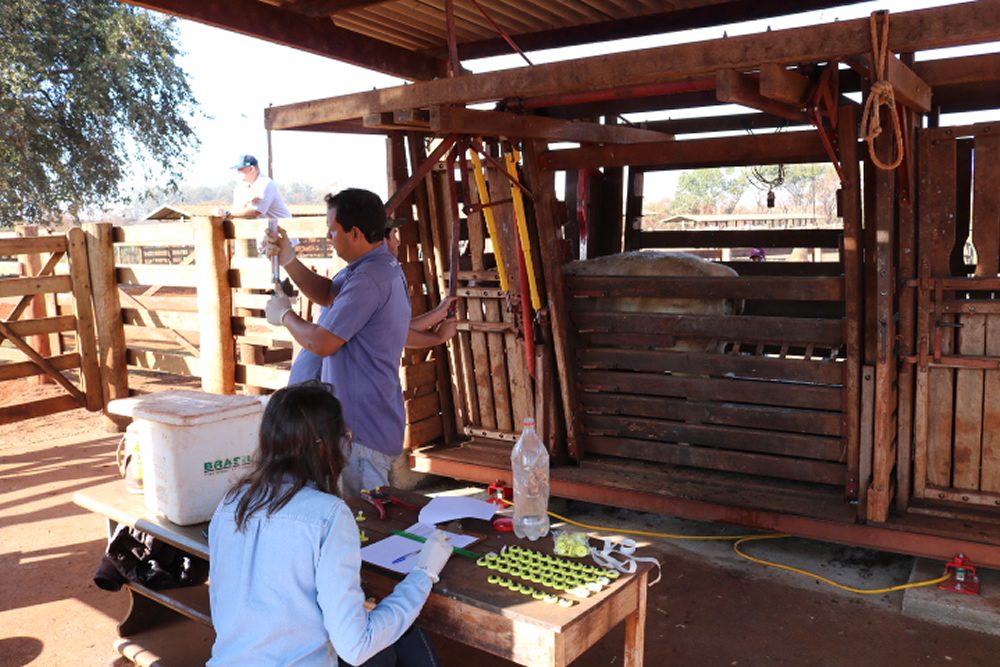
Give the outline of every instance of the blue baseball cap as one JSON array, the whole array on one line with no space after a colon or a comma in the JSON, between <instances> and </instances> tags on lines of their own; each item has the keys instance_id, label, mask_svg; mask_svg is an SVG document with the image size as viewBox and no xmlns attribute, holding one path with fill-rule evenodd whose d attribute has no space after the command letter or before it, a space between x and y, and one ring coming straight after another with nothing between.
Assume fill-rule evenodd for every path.
<instances>
[{"instance_id":1,"label":"blue baseball cap","mask_svg":"<svg viewBox=\"0 0 1000 667\"><path fill-rule=\"evenodd\" d=\"M254 156L250 155L244 155L239 158L238 164L230 168L238 169L251 166L258 167L258 161Z\"/></svg>"}]
</instances>

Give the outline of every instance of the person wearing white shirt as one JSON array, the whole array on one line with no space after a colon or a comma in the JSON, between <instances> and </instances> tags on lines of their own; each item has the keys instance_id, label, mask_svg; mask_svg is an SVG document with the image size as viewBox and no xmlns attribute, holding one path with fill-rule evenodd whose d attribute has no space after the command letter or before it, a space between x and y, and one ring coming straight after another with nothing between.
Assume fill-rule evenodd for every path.
<instances>
[{"instance_id":1,"label":"person wearing white shirt","mask_svg":"<svg viewBox=\"0 0 1000 667\"><path fill-rule=\"evenodd\" d=\"M215 214L220 217L241 218L257 218L280 219L291 217L291 213L285 204L276 184L273 180L261 174L257 159L251 155L243 155L232 168L238 170L241 179L234 188L232 210L226 211L220 207L215 210Z\"/></svg>"}]
</instances>

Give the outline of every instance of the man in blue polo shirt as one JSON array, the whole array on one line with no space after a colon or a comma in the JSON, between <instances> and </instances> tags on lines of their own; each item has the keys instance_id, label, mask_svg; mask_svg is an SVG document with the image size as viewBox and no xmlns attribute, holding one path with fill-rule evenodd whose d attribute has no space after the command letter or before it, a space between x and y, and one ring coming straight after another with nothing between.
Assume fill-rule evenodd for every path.
<instances>
[{"instance_id":1,"label":"man in blue polo shirt","mask_svg":"<svg viewBox=\"0 0 1000 667\"><path fill-rule=\"evenodd\" d=\"M388 484L388 474L396 458L402 453L405 427L404 405L398 367L410 324L411 312L407 284L400 265L385 245L386 216L382 200L372 192L353 188L326 197L328 237L337 255L349 264L332 280L313 271L299 262L283 228L264 246L267 255L277 255L283 268L305 297L322 306L331 305L315 324L298 317L286 296L280 293L268 302L266 312L269 323L285 326L302 347L322 358L321 380L333 384L343 406L345 419L354 436L347 470L341 475L343 497L357 496L361 490Z\"/></svg>"}]
</instances>

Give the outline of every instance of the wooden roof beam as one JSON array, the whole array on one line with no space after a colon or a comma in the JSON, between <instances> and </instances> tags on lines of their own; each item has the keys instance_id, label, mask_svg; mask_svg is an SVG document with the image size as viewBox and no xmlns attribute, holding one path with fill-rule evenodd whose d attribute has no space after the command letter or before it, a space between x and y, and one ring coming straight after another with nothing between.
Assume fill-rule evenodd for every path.
<instances>
[{"instance_id":1,"label":"wooden roof beam","mask_svg":"<svg viewBox=\"0 0 1000 667\"><path fill-rule=\"evenodd\" d=\"M430 114L425 110L417 109L415 110L404 110L367 114L363 117L363 126L372 129L399 130L427 130L430 125Z\"/></svg>"},{"instance_id":2,"label":"wooden roof beam","mask_svg":"<svg viewBox=\"0 0 1000 667\"><path fill-rule=\"evenodd\" d=\"M896 57L893 53L889 53L887 79L893 86L895 99L912 109L925 114L931 110L932 88L924 81L909 67Z\"/></svg>"},{"instance_id":3,"label":"wooden roof beam","mask_svg":"<svg viewBox=\"0 0 1000 667\"><path fill-rule=\"evenodd\" d=\"M358 118L367 113L459 103L467 104L558 92L619 87L623 85L710 75L721 69L748 71L758 69L763 62L784 65L848 59L871 51L869 22L867 18L744 36L654 48L636 52L619 53L472 75L455 77L266 109L265 122L268 129L294 129L300 125ZM1000 40L1000 0L979 1L894 14L888 47L897 53Z\"/></svg>"},{"instance_id":4,"label":"wooden roof beam","mask_svg":"<svg viewBox=\"0 0 1000 667\"><path fill-rule=\"evenodd\" d=\"M914 72L932 88L932 106L943 113L982 110L997 107L997 83L1000 79L1000 53L987 54L929 61L919 61L913 65Z\"/></svg>"},{"instance_id":5,"label":"wooden roof beam","mask_svg":"<svg viewBox=\"0 0 1000 667\"><path fill-rule=\"evenodd\" d=\"M393 119L393 112L380 112L376 113L366 114L363 118L363 127L371 129L397 129Z\"/></svg>"},{"instance_id":6,"label":"wooden roof beam","mask_svg":"<svg viewBox=\"0 0 1000 667\"><path fill-rule=\"evenodd\" d=\"M886 74L886 80L893 86L895 99L908 107L923 113L930 111L932 91L931 86L923 80L911 69L892 53L888 54L888 70ZM875 70L872 66L871 54L863 54L851 59L851 63L866 72L870 81L874 82L876 78Z\"/></svg>"},{"instance_id":7,"label":"wooden roof beam","mask_svg":"<svg viewBox=\"0 0 1000 667\"><path fill-rule=\"evenodd\" d=\"M560 170L631 166L661 169L683 169L726 166L745 166L765 164L825 162L829 159L817 131L799 131L776 134L735 137L731 136L653 144L633 144L617 146L589 146L579 148L547 151L541 155L541 165L547 169Z\"/></svg>"},{"instance_id":8,"label":"wooden roof beam","mask_svg":"<svg viewBox=\"0 0 1000 667\"><path fill-rule=\"evenodd\" d=\"M408 50L338 27L328 18L307 17L280 7L252 0L120 0L126 3L272 42L410 80L427 81L444 74L444 60Z\"/></svg>"},{"instance_id":9,"label":"wooden roof beam","mask_svg":"<svg viewBox=\"0 0 1000 667\"><path fill-rule=\"evenodd\" d=\"M721 102L741 105L752 108L799 123L807 122L806 114L797 106L793 106L764 97L760 91L761 84L760 79L729 69L717 72L717 99Z\"/></svg>"},{"instance_id":10,"label":"wooden roof beam","mask_svg":"<svg viewBox=\"0 0 1000 667\"><path fill-rule=\"evenodd\" d=\"M1000 53L994 53L916 62L911 69L932 89L932 106L946 105L944 111L959 111L983 108L975 95L968 92L971 87L995 86L1000 79ZM749 113L744 114L663 120L644 123L642 127L676 135L766 129L787 126L788 120L767 114ZM763 65L760 71L761 95L794 104L797 92L808 79L797 72L775 65ZM842 69L840 73L841 92L859 91L861 75L854 69ZM953 98L961 98L963 94L969 96L970 109L954 108ZM789 74L791 79L800 77L797 83L784 80ZM848 102L843 96L840 103ZM770 82L769 77L776 77Z\"/></svg>"},{"instance_id":11,"label":"wooden roof beam","mask_svg":"<svg viewBox=\"0 0 1000 667\"><path fill-rule=\"evenodd\" d=\"M567 106L550 107L539 109L537 113L550 117L568 119L590 118L631 113L645 113L667 111L677 109L690 109L717 106L714 82L711 90L649 97L625 98L592 103L578 104Z\"/></svg>"},{"instance_id":12,"label":"wooden roof beam","mask_svg":"<svg viewBox=\"0 0 1000 667\"><path fill-rule=\"evenodd\" d=\"M934 88L941 85L952 85L968 83L991 83L1000 80L1000 54L991 53L978 55L928 61L921 61L914 64L913 68L916 74Z\"/></svg>"},{"instance_id":13,"label":"wooden roof beam","mask_svg":"<svg viewBox=\"0 0 1000 667\"><path fill-rule=\"evenodd\" d=\"M658 131L675 135L721 132L767 130L775 128L783 128L789 125L788 120L768 114L754 112L750 113L650 121L643 124L646 129Z\"/></svg>"},{"instance_id":14,"label":"wooden roof beam","mask_svg":"<svg viewBox=\"0 0 1000 667\"><path fill-rule=\"evenodd\" d=\"M739 23L857 3L864 0L770 0L763 2L756 0L713 0L708 2L672 2L668 10L616 20L608 20L561 28L512 35L513 40L523 51L534 51L666 33L672 33L718 25L723 15L727 23ZM501 37L459 44L459 56L463 61L511 53L511 48ZM445 55L442 49L434 55Z\"/></svg>"},{"instance_id":15,"label":"wooden roof beam","mask_svg":"<svg viewBox=\"0 0 1000 667\"><path fill-rule=\"evenodd\" d=\"M806 106L811 83L809 78L793 70L787 69L783 66L771 63L761 65L759 81L760 95L771 100L800 109Z\"/></svg>"},{"instance_id":16,"label":"wooden roof beam","mask_svg":"<svg viewBox=\"0 0 1000 667\"><path fill-rule=\"evenodd\" d=\"M312 17L327 17L337 13L349 10L358 9L386 2L388 0L297 0L285 5L284 9Z\"/></svg>"},{"instance_id":17,"label":"wooden roof beam","mask_svg":"<svg viewBox=\"0 0 1000 667\"><path fill-rule=\"evenodd\" d=\"M433 132L466 134L523 139L542 139L551 141L620 144L674 140L672 135L623 125L614 125L523 115L507 112L484 111L448 106L433 106L430 112L430 128Z\"/></svg>"}]
</instances>

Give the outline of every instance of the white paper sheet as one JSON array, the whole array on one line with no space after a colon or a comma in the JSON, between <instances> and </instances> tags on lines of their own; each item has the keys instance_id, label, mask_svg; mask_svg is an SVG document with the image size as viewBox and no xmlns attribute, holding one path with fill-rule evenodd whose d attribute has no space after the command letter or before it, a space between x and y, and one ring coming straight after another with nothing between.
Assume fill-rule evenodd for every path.
<instances>
[{"instance_id":1,"label":"white paper sheet","mask_svg":"<svg viewBox=\"0 0 1000 667\"><path fill-rule=\"evenodd\" d=\"M419 516L419 523L427 525L433 525L458 519L467 518L474 518L488 520L492 518L498 507L491 503L471 498L455 496L440 496L434 498L421 509Z\"/></svg>"},{"instance_id":2,"label":"white paper sheet","mask_svg":"<svg viewBox=\"0 0 1000 667\"><path fill-rule=\"evenodd\" d=\"M364 561L375 565L404 574L409 573L416 565L423 543L398 535L391 535L379 541L361 548L361 556ZM456 534L444 531L453 547L465 547L475 542L478 538L473 536ZM405 532L425 538L429 537L436 526L417 523L407 528Z\"/></svg>"}]
</instances>

